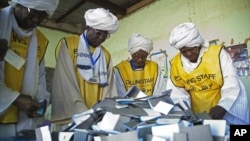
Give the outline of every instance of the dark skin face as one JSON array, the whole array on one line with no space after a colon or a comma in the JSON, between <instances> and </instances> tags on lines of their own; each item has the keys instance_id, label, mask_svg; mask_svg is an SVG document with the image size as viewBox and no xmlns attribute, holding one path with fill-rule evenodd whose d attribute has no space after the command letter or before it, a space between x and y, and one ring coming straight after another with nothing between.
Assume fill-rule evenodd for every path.
<instances>
[{"instance_id":1,"label":"dark skin face","mask_svg":"<svg viewBox=\"0 0 250 141\"><path fill-rule=\"evenodd\" d=\"M41 24L42 21L46 20L49 16L46 12L47 11L40 11L33 9L28 9L28 8L18 4L14 9L14 14L16 19L19 26L25 30L34 28Z\"/></svg>"},{"instance_id":2,"label":"dark skin face","mask_svg":"<svg viewBox=\"0 0 250 141\"><path fill-rule=\"evenodd\" d=\"M143 50L140 50L138 51L133 54L132 55L132 59L134 62L136 67L138 68L142 68L144 66L147 59L148 53L147 52Z\"/></svg>"},{"instance_id":3,"label":"dark skin face","mask_svg":"<svg viewBox=\"0 0 250 141\"><path fill-rule=\"evenodd\" d=\"M189 59L190 62L195 63L196 63L200 52L201 47L181 47L183 48L179 49L180 53L185 57L188 59Z\"/></svg>"},{"instance_id":4,"label":"dark skin face","mask_svg":"<svg viewBox=\"0 0 250 141\"><path fill-rule=\"evenodd\" d=\"M109 33L107 32L109 31L98 30L88 26L87 28L87 32L86 34L88 41L88 42L91 46L96 47L102 44L106 39L110 37Z\"/></svg>"}]
</instances>

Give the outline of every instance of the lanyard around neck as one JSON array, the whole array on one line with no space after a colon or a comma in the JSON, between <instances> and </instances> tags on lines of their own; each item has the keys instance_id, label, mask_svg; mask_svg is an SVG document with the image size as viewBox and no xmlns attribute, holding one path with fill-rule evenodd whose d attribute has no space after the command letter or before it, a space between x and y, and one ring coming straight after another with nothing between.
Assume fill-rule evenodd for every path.
<instances>
[{"instance_id":1,"label":"lanyard around neck","mask_svg":"<svg viewBox=\"0 0 250 141\"><path fill-rule=\"evenodd\" d=\"M87 39L86 38L85 34L83 34L83 35L87 49L88 49L91 62L93 69L94 69L95 64L98 60L100 57L101 52L100 52L95 60L93 57L93 55L90 51L90 47Z\"/></svg>"}]
</instances>

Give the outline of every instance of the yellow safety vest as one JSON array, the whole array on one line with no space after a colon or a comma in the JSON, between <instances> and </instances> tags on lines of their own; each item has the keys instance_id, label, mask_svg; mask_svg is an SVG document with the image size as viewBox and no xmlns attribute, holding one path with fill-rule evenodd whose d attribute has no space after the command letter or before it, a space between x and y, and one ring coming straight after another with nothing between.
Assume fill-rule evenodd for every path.
<instances>
[{"instance_id":1,"label":"yellow safety vest","mask_svg":"<svg viewBox=\"0 0 250 141\"><path fill-rule=\"evenodd\" d=\"M72 36L71 36L63 38L66 42L68 49L70 55L74 65L74 68L77 80L78 80L79 87L80 89L81 95L85 102L87 107L90 108L97 102L102 99L103 93L103 87L100 87L99 84L94 83L90 83L87 81L83 79L78 70L77 63L78 44L79 42L79 35L74 35ZM111 56L107 50L103 47L101 46L103 52L104 52L107 64L107 69L110 62ZM61 45L59 44L56 49L56 54L58 54ZM95 48L91 46L90 47L90 51L92 54L95 50Z\"/></svg>"},{"instance_id":2,"label":"yellow safety vest","mask_svg":"<svg viewBox=\"0 0 250 141\"><path fill-rule=\"evenodd\" d=\"M11 65L7 62L5 62L4 79L5 85L10 88L16 91L20 92L22 87L23 78L24 72L24 67L25 65L19 70L16 69ZM27 58L29 41L30 41L30 37L28 37L20 39L15 32L12 32L11 38L10 41L10 49L12 50L21 57L23 58ZM48 43L48 39L38 30L37 31L37 39L38 43L37 54L37 60L40 64L41 61L44 57L47 47ZM11 105L4 115L0 116L0 123L16 123L18 120L18 108L13 105Z\"/></svg>"},{"instance_id":3,"label":"yellow safety vest","mask_svg":"<svg viewBox=\"0 0 250 141\"><path fill-rule=\"evenodd\" d=\"M183 88L190 94L191 100L191 104L192 110L196 113L209 112L211 108L215 106L219 101L221 97L221 88L223 84L223 79L220 65L220 61L219 59L221 48L223 47L214 45L209 47L208 51L204 52L204 54L199 65L192 72L188 73L184 71L181 60L181 55L180 53L175 56L170 62L171 66L170 70L171 74L170 76L171 80L175 86Z\"/></svg>"},{"instance_id":4,"label":"yellow safety vest","mask_svg":"<svg viewBox=\"0 0 250 141\"><path fill-rule=\"evenodd\" d=\"M153 93L155 84L157 80L158 72L158 67L157 63L147 60L146 59L145 66L143 69L144 70L133 70L129 61L127 60L125 61L123 61L114 67L118 70L124 84L126 90L127 90L132 86L136 86L142 91L149 96L151 96Z\"/></svg>"}]
</instances>

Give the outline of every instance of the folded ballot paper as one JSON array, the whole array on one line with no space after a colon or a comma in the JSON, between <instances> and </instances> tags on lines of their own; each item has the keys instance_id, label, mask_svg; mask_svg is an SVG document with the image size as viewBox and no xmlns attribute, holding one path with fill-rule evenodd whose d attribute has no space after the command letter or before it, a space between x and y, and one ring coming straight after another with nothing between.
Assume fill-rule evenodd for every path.
<instances>
[{"instance_id":1,"label":"folded ballot paper","mask_svg":"<svg viewBox=\"0 0 250 141\"><path fill-rule=\"evenodd\" d=\"M170 96L172 92L171 90L164 91L160 96L147 96L135 86L132 86L124 97L105 98L105 99L97 103L89 110L85 112L73 115L71 125L61 132L61 138L64 136L68 138L74 133L73 137L74 141L141 141L167 141L165 140L174 141L210 141L215 136L223 136L225 133L225 123L222 121L213 121L205 112L198 115L193 113L192 112L188 104L183 101L179 100L180 103L174 104ZM69 134L65 133L69 131Z\"/></svg>"},{"instance_id":2,"label":"folded ballot paper","mask_svg":"<svg viewBox=\"0 0 250 141\"><path fill-rule=\"evenodd\" d=\"M213 137L211 132L210 127L209 125L195 125L197 126L187 127L180 128L180 133L186 133L188 134L188 138L187 141L213 141Z\"/></svg>"},{"instance_id":3,"label":"folded ballot paper","mask_svg":"<svg viewBox=\"0 0 250 141\"><path fill-rule=\"evenodd\" d=\"M94 141L139 141L138 135L136 131L127 131L129 132L125 132L114 135L106 136L96 136L94 137Z\"/></svg>"},{"instance_id":4,"label":"folded ballot paper","mask_svg":"<svg viewBox=\"0 0 250 141\"><path fill-rule=\"evenodd\" d=\"M148 96L143 92L136 86L131 86L133 87L130 87L128 91L126 93L124 97L137 98L145 98Z\"/></svg>"},{"instance_id":5,"label":"folded ballot paper","mask_svg":"<svg viewBox=\"0 0 250 141\"><path fill-rule=\"evenodd\" d=\"M168 124L156 126L154 126L151 128L152 132L152 135L155 136L161 137L172 141L173 139L173 134L176 133L180 132L180 128L184 125L177 123L173 124Z\"/></svg>"},{"instance_id":6,"label":"folded ballot paper","mask_svg":"<svg viewBox=\"0 0 250 141\"><path fill-rule=\"evenodd\" d=\"M35 129L36 137L36 141L52 141L52 138L50 133L49 126L42 126L44 127L37 128Z\"/></svg>"},{"instance_id":7,"label":"folded ballot paper","mask_svg":"<svg viewBox=\"0 0 250 141\"><path fill-rule=\"evenodd\" d=\"M116 133L123 132L127 131L127 129L123 124L130 121L130 117L123 116L118 114L114 114L110 112L106 112L101 122L100 123L99 129L103 131L109 132L112 133Z\"/></svg>"}]
</instances>

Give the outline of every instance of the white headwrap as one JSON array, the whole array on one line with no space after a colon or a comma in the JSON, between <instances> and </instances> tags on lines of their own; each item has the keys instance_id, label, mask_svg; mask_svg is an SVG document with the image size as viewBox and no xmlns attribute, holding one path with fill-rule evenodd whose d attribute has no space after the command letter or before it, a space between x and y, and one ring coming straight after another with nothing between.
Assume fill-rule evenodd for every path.
<instances>
[{"instance_id":1,"label":"white headwrap","mask_svg":"<svg viewBox=\"0 0 250 141\"><path fill-rule=\"evenodd\" d=\"M146 51L149 55L150 53L153 49L153 44L152 40L148 38L138 34L131 34L133 35L129 38L128 43L128 51L129 51L131 55L135 53L136 52L141 49L142 50Z\"/></svg>"},{"instance_id":2,"label":"white headwrap","mask_svg":"<svg viewBox=\"0 0 250 141\"><path fill-rule=\"evenodd\" d=\"M196 26L192 23L183 23L175 27L172 31L170 35L169 41L170 45L176 48L177 49L179 49L183 47L193 47L202 45L206 42L205 41L201 36Z\"/></svg>"},{"instance_id":3,"label":"white headwrap","mask_svg":"<svg viewBox=\"0 0 250 141\"><path fill-rule=\"evenodd\" d=\"M118 28L118 20L116 16L115 16L108 10L101 8L97 8L95 9L90 9L86 11L84 16L86 23L86 25L92 27L92 28L107 31L111 34L116 32Z\"/></svg>"},{"instance_id":4,"label":"white headwrap","mask_svg":"<svg viewBox=\"0 0 250 141\"><path fill-rule=\"evenodd\" d=\"M17 4L17 3L23 6L33 9L41 11L45 11L47 12L49 16L53 16L52 15L56 9L58 5L59 1L60 0L11 0L10 4L13 5Z\"/></svg>"}]
</instances>

